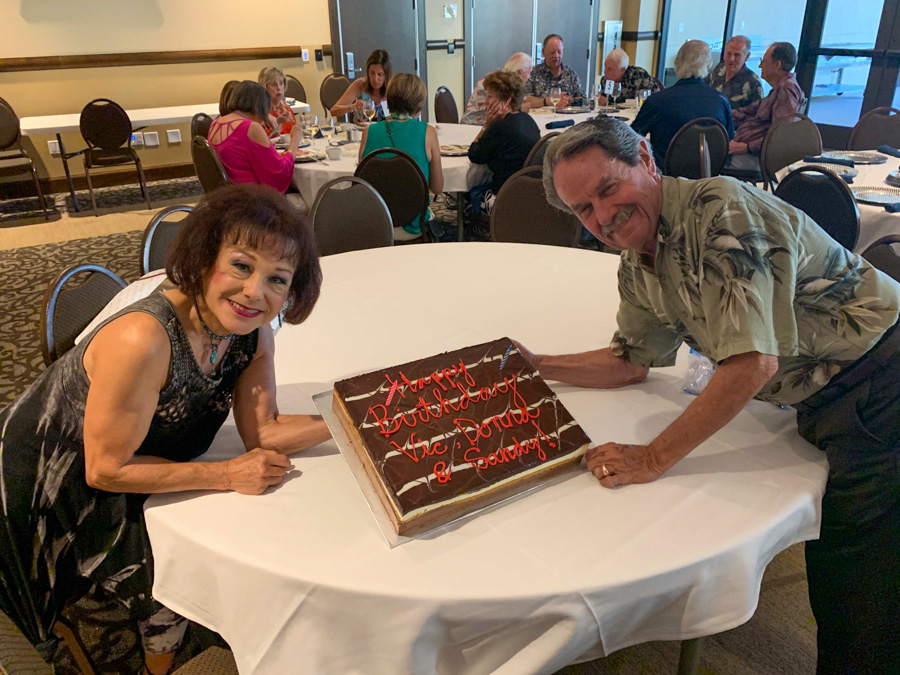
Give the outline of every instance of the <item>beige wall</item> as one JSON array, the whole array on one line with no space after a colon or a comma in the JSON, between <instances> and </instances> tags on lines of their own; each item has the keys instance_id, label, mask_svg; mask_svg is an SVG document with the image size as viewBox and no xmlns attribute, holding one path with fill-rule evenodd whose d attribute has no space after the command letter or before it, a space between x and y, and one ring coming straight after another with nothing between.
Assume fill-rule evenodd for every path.
<instances>
[{"instance_id":1,"label":"beige wall","mask_svg":"<svg viewBox=\"0 0 900 675\"><path fill-rule=\"evenodd\" d=\"M641 32L659 30L661 5L660 0L603 0L600 5L599 12L600 25L599 29L602 34L604 21L623 20L623 32ZM622 46L628 55L631 63L638 65L653 73L656 66L656 60L657 40L643 40L638 42L632 41L624 41ZM603 69L602 59L598 59L598 76L602 75Z\"/></svg>"},{"instance_id":2,"label":"beige wall","mask_svg":"<svg viewBox=\"0 0 900 675\"><path fill-rule=\"evenodd\" d=\"M441 51L435 50L427 52L427 78L429 94L429 108L433 108L434 95L438 87L446 86L453 94L461 115L467 102L464 97L464 49L458 49L452 54L448 54L446 50ZM464 0L426 0L425 6L426 18L426 40L464 40ZM445 4L457 4L458 11L456 18L444 18L443 9ZM435 119L432 111L431 120Z\"/></svg>"},{"instance_id":3,"label":"beige wall","mask_svg":"<svg viewBox=\"0 0 900 675\"><path fill-rule=\"evenodd\" d=\"M307 0L279 5L278 20L273 20L269 11L239 3L205 0L45 0L39 2L6 0L0 3L0 58L129 52L243 48L277 46L300 46L310 48L310 63L304 63L300 58L265 61L256 60L174 65L140 66L0 73L0 95L9 101L20 117L77 112L92 98L107 97L128 108L217 102L222 85L230 79L255 79L261 67L273 64L296 76L303 83L315 113L324 114L318 101L319 84L332 70L331 60L315 63L313 49L331 44L327 0ZM189 143L167 146L165 129L180 128L183 138L188 138L188 125L173 125L163 128L147 128L160 132L160 148L139 149L145 167L190 162ZM55 137L48 135L26 139L26 147L32 143L41 175L55 177L63 175L61 161L47 151L47 141ZM63 136L69 150L84 147L79 133ZM76 159L70 165L80 174L80 162Z\"/></svg>"}]
</instances>

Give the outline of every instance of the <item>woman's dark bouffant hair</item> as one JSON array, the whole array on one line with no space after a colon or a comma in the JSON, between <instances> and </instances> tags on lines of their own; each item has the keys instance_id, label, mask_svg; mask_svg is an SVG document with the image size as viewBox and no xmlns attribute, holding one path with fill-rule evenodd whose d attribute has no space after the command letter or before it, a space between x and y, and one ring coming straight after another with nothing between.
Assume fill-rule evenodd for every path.
<instances>
[{"instance_id":1,"label":"woman's dark bouffant hair","mask_svg":"<svg viewBox=\"0 0 900 675\"><path fill-rule=\"evenodd\" d=\"M385 78L379 93L383 98L386 94L386 89L391 78L392 68L391 60L387 51L379 49L372 52L367 59L365 66L365 71L364 88L369 95L375 93L370 84L368 77L368 70L371 65L381 65L385 74Z\"/></svg>"},{"instance_id":2,"label":"woman's dark bouffant hair","mask_svg":"<svg viewBox=\"0 0 900 675\"><path fill-rule=\"evenodd\" d=\"M216 190L204 196L197 208L184 221L176 238L168 249L166 271L168 278L191 298L201 297L222 245L239 244L258 251L273 251L277 257L289 260L295 267L283 313L287 323L298 324L307 318L319 297L322 275L312 227L305 216L291 205L281 193L271 187L253 184L234 184Z\"/></svg>"},{"instance_id":3,"label":"woman's dark bouffant hair","mask_svg":"<svg viewBox=\"0 0 900 675\"><path fill-rule=\"evenodd\" d=\"M228 96L226 104L231 112L237 111L252 115L263 121L267 120L271 107L271 98L268 92L257 82L249 80L244 80L233 87Z\"/></svg>"}]
</instances>

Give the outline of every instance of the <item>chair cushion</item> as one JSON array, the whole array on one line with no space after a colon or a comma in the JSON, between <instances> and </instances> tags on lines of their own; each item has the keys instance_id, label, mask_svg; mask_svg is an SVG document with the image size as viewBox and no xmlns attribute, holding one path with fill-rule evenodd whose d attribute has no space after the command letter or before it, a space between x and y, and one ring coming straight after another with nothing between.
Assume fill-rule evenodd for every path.
<instances>
[{"instance_id":1,"label":"chair cushion","mask_svg":"<svg viewBox=\"0 0 900 675\"><path fill-rule=\"evenodd\" d=\"M0 159L0 175L7 176L15 175L25 173L31 170L33 166L30 158L26 157L16 157L18 158Z\"/></svg>"},{"instance_id":2,"label":"chair cushion","mask_svg":"<svg viewBox=\"0 0 900 675\"><path fill-rule=\"evenodd\" d=\"M129 148L121 148L110 150L106 150L98 148L90 148L85 150L84 154L85 160L89 166L109 166L133 162L135 161L135 152Z\"/></svg>"}]
</instances>

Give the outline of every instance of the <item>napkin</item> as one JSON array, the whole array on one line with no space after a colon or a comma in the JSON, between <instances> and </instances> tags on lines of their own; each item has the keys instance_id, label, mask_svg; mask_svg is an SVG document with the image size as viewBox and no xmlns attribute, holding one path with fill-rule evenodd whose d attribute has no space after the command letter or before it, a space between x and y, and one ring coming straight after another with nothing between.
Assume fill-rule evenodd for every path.
<instances>
[{"instance_id":1,"label":"napkin","mask_svg":"<svg viewBox=\"0 0 900 675\"><path fill-rule=\"evenodd\" d=\"M900 150L885 144L884 144L877 147L876 150L881 153L889 155L895 157L900 157Z\"/></svg>"},{"instance_id":2,"label":"napkin","mask_svg":"<svg viewBox=\"0 0 900 675\"><path fill-rule=\"evenodd\" d=\"M900 203L893 204L888 204L884 206L885 211L889 213L895 213L900 212Z\"/></svg>"},{"instance_id":3,"label":"napkin","mask_svg":"<svg viewBox=\"0 0 900 675\"><path fill-rule=\"evenodd\" d=\"M826 163L846 166L849 167L854 167L855 163L849 159L838 157L808 156L804 156L803 161L811 163Z\"/></svg>"},{"instance_id":4,"label":"napkin","mask_svg":"<svg viewBox=\"0 0 900 675\"><path fill-rule=\"evenodd\" d=\"M568 119L566 120L561 120L550 122L545 124L545 128L550 129L554 129L563 128L571 126L575 123L573 119Z\"/></svg>"}]
</instances>

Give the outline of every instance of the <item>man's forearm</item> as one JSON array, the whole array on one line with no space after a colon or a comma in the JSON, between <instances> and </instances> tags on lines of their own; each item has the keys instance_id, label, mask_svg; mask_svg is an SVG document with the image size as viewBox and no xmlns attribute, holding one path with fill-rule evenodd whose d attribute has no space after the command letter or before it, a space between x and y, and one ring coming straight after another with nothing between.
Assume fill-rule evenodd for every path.
<instances>
[{"instance_id":1,"label":"man's forearm","mask_svg":"<svg viewBox=\"0 0 900 675\"><path fill-rule=\"evenodd\" d=\"M537 96L531 95L527 95L524 100L529 104L531 108L537 108L544 107L546 99Z\"/></svg>"},{"instance_id":2,"label":"man's forearm","mask_svg":"<svg viewBox=\"0 0 900 675\"><path fill-rule=\"evenodd\" d=\"M667 470L732 420L773 376L778 368L778 357L751 352L730 357L721 364L706 387L678 418L659 434L649 445L663 471Z\"/></svg>"},{"instance_id":3,"label":"man's forearm","mask_svg":"<svg viewBox=\"0 0 900 675\"><path fill-rule=\"evenodd\" d=\"M609 348L576 354L558 355L539 355L537 366L545 380L553 380L585 387L609 389L621 387L644 380L649 369L634 365L613 355Z\"/></svg>"}]
</instances>

